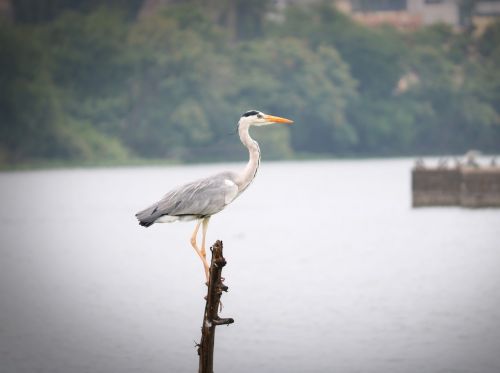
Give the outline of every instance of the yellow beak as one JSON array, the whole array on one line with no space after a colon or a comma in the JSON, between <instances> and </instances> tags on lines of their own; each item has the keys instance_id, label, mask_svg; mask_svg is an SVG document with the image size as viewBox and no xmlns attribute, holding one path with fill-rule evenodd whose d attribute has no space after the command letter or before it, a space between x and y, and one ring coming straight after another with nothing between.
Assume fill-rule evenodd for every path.
<instances>
[{"instance_id":1,"label":"yellow beak","mask_svg":"<svg viewBox=\"0 0 500 373\"><path fill-rule=\"evenodd\" d=\"M293 121L289 119L276 116L268 115L264 115L264 119L266 119L266 121L274 123L284 123L289 124L293 123Z\"/></svg>"}]
</instances>

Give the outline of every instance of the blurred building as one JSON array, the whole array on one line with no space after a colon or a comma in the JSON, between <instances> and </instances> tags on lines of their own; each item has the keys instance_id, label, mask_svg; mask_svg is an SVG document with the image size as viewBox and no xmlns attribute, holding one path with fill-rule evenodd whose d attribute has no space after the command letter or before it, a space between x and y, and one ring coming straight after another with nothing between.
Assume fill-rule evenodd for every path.
<instances>
[{"instance_id":1,"label":"blurred building","mask_svg":"<svg viewBox=\"0 0 500 373\"><path fill-rule=\"evenodd\" d=\"M466 7L464 0L332 0L340 10L366 26L376 26L388 24L404 30L410 30L437 23L444 23L459 29L471 23L481 31L492 22L500 18L500 0L478 0L469 2L470 7ZM290 5L307 5L319 0L273 0L274 6L279 11Z\"/></svg>"},{"instance_id":2,"label":"blurred building","mask_svg":"<svg viewBox=\"0 0 500 373\"><path fill-rule=\"evenodd\" d=\"M488 25L500 18L500 0L479 0L471 2L469 9L462 0L336 0L336 4L339 10L350 15L359 22L369 26L377 26L383 24L389 24L403 30L409 30L437 23L444 23L458 29L471 24L476 28L477 33L481 33Z\"/></svg>"},{"instance_id":3,"label":"blurred building","mask_svg":"<svg viewBox=\"0 0 500 373\"><path fill-rule=\"evenodd\" d=\"M494 22L500 19L500 0L490 0L488 1L485 0L476 2L472 16L471 22L474 26L477 34L482 34L486 27L487 27Z\"/></svg>"},{"instance_id":4,"label":"blurred building","mask_svg":"<svg viewBox=\"0 0 500 373\"><path fill-rule=\"evenodd\" d=\"M338 8L351 16L358 21L368 26L376 26L384 24L389 24L400 29L415 29L427 25L438 23L444 23L449 24L455 27L459 27L460 23L460 17L459 0L339 0L337 3Z\"/></svg>"}]
</instances>

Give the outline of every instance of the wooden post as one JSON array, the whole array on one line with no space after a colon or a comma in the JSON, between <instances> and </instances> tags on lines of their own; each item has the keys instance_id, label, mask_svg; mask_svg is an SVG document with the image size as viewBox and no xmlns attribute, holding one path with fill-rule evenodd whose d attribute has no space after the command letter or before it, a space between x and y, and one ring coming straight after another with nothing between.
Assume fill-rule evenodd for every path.
<instances>
[{"instance_id":1,"label":"wooden post","mask_svg":"<svg viewBox=\"0 0 500 373\"><path fill-rule=\"evenodd\" d=\"M233 318L220 318L218 314L220 303L220 299L223 291L227 292L228 287L223 284L223 279L221 275L222 269L226 264L226 260L223 256L223 246L222 241L217 240L214 245L210 249L212 253L209 282L204 315L203 319L201 340L198 346L199 364L199 373L213 373L213 361L215 337L215 327L218 325L226 325L234 322Z\"/></svg>"}]
</instances>

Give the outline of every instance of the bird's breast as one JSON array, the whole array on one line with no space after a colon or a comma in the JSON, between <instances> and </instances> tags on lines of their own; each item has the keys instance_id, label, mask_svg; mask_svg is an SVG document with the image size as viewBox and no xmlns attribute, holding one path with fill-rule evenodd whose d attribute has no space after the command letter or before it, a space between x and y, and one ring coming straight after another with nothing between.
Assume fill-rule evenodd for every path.
<instances>
[{"instance_id":1,"label":"bird's breast","mask_svg":"<svg viewBox=\"0 0 500 373\"><path fill-rule=\"evenodd\" d=\"M230 203L235 199L238 194L238 186L232 181L228 179L225 179L224 182L227 187L227 189L225 195L225 203L226 205Z\"/></svg>"}]
</instances>

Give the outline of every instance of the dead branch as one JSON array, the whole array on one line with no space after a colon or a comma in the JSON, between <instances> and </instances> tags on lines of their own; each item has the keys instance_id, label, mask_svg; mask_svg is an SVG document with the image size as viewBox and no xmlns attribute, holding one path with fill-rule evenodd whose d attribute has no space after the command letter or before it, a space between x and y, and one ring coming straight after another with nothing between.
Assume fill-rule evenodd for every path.
<instances>
[{"instance_id":1,"label":"dead branch","mask_svg":"<svg viewBox=\"0 0 500 373\"><path fill-rule=\"evenodd\" d=\"M213 373L213 363L215 336L215 328L219 325L228 325L235 321L231 318L220 318L218 314L220 303L220 299L223 292L227 292L228 287L223 284L222 269L226 264L226 260L223 256L223 246L222 241L217 240L210 250L212 254L208 287L205 310L203 319L201 340L198 345L199 365L199 373Z\"/></svg>"}]
</instances>

